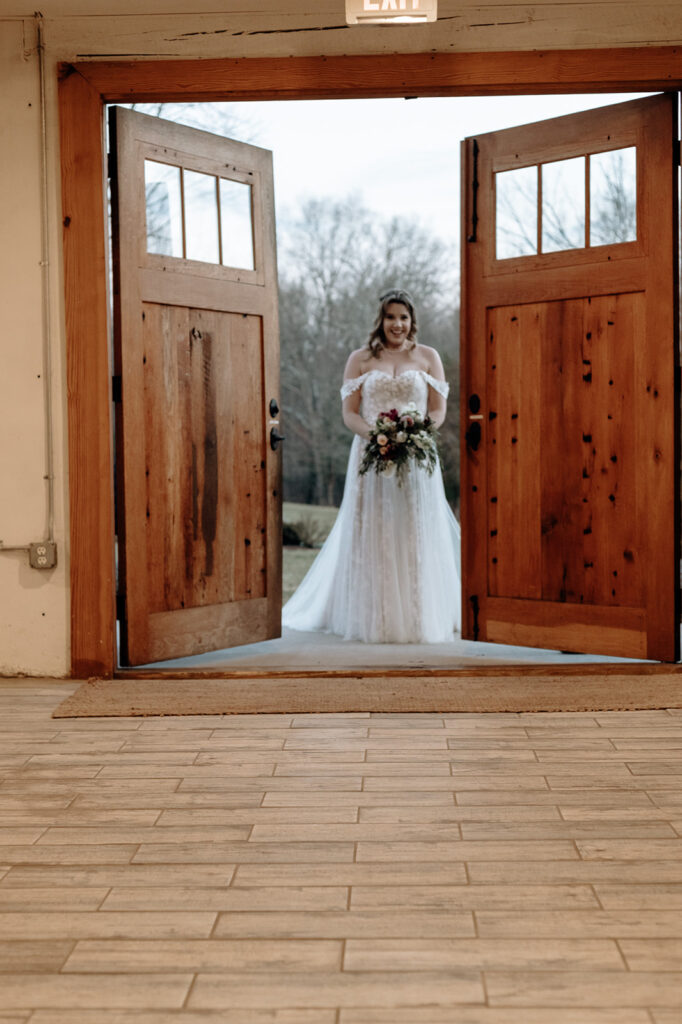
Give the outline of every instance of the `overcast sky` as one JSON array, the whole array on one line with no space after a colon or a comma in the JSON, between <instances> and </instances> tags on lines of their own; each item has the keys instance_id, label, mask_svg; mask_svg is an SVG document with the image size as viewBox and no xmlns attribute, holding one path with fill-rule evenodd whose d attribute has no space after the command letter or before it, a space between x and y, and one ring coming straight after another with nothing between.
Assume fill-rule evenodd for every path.
<instances>
[{"instance_id":1,"label":"overcast sky","mask_svg":"<svg viewBox=\"0 0 682 1024\"><path fill-rule=\"evenodd\" d=\"M471 98L440 98L263 102L231 104L251 141L274 151L276 201L279 216L293 210L304 197L361 195L368 207L385 215L406 214L417 218L448 242L459 244L459 165L461 140L469 136L635 98L624 94L614 95Z\"/></svg>"}]
</instances>

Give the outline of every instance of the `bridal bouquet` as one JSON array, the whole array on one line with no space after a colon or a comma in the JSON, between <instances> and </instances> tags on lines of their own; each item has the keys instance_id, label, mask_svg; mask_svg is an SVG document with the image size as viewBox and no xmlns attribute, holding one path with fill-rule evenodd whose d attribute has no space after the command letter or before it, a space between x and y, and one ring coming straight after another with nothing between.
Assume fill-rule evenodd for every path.
<instances>
[{"instance_id":1,"label":"bridal bouquet","mask_svg":"<svg viewBox=\"0 0 682 1024\"><path fill-rule=\"evenodd\" d=\"M422 417L414 404L410 404L401 411L394 409L380 413L372 430L362 460L359 473L364 476L370 469L387 476L397 475L399 485L408 471L410 462L415 461L432 474L438 462L437 432L428 416Z\"/></svg>"}]
</instances>

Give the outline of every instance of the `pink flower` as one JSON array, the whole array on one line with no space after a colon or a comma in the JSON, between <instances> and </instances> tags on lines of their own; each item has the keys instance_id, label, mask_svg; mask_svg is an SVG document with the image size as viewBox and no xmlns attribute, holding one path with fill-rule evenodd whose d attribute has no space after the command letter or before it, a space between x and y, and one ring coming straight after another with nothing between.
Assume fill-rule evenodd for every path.
<instances>
[{"instance_id":1,"label":"pink flower","mask_svg":"<svg viewBox=\"0 0 682 1024\"><path fill-rule=\"evenodd\" d=\"M401 418L401 422L404 427L412 427L414 424L414 419L410 416L405 415Z\"/></svg>"},{"instance_id":2,"label":"pink flower","mask_svg":"<svg viewBox=\"0 0 682 1024\"><path fill-rule=\"evenodd\" d=\"M382 433L377 436L376 441L379 446L382 447L386 446L388 443L388 439L386 435Z\"/></svg>"}]
</instances>

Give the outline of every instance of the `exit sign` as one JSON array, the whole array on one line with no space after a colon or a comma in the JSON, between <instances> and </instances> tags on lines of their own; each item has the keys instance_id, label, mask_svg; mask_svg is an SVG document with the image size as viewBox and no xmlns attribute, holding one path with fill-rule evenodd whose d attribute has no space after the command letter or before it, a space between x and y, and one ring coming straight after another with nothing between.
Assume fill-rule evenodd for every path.
<instances>
[{"instance_id":1,"label":"exit sign","mask_svg":"<svg viewBox=\"0 0 682 1024\"><path fill-rule=\"evenodd\" d=\"M348 25L366 23L385 24L389 23L408 24L433 21L437 20L437 0L346 0L346 19Z\"/></svg>"}]
</instances>

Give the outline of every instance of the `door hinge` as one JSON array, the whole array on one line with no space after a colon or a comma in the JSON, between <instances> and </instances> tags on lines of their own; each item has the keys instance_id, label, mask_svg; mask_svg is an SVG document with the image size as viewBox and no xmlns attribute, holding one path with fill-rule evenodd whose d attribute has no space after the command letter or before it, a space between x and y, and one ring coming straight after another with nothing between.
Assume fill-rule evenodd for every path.
<instances>
[{"instance_id":1,"label":"door hinge","mask_svg":"<svg viewBox=\"0 0 682 1024\"><path fill-rule=\"evenodd\" d=\"M120 374L112 375L112 402L116 404L122 402L122 379Z\"/></svg>"},{"instance_id":2,"label":"door hinge","mask_svg":"<svg viewBox=\"0 0 682 1024\"><path fill-rule=\"evenodd\" d=\"M478 214L478 192L479 188L478 169L479 145L476 139L473 139L472 146L473 157L472 180L471 184L472 194L471 232L466 240L469 242L477 242L477 228L479 219Z\"/></svg>"},{"instance_id":3,"label":"door hinge","mask_svg":"<svg viewBox=\"0 0 682 1024\"><path fill-rule=\"evenodd\" d=\"M478 595L474 594L469 597L473 615L473 637L474 641L477 641L480 633L479 620L479 600Z\"/></svg>"},{"instance_id":4,"label":"door hinge","mask_svg":"<svg viewBox=\"0 0 682 1024\"><path fill-rule=\"evenodd\" d=\"M126 594L116 594L116 619L122 622L126 621Z\"/></svg>"}]
</instances>

